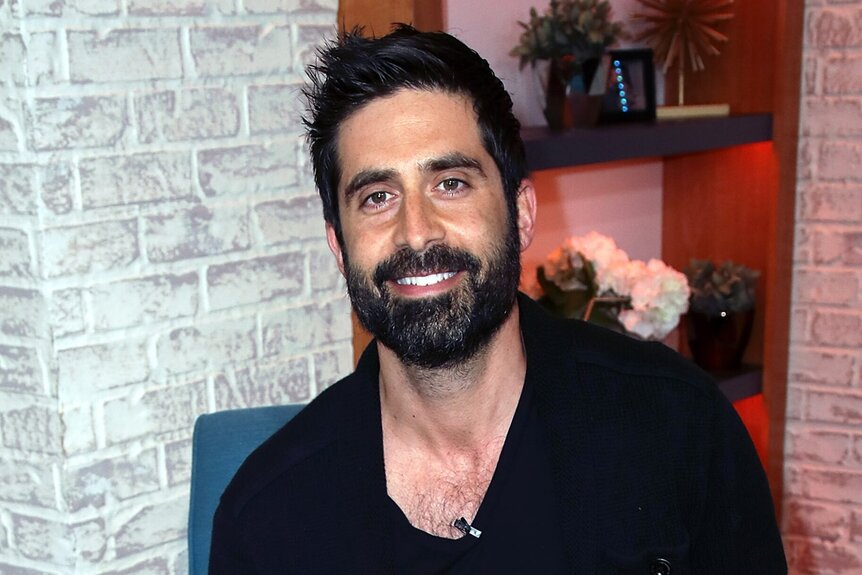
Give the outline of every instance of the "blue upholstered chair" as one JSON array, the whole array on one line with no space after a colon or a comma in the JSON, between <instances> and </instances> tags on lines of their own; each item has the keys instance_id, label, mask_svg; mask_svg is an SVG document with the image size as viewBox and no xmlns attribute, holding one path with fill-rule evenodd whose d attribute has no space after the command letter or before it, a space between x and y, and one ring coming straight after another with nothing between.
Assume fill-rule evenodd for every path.
<instances>
[{"instance_id":1,"label":"blue upholstered chair","mask_svg":"<svg viewBox=\"0 0 862 575\"><path fill-rule=\"evenodd\" d=\"M200 416L194 425L188 536L189 575L207 575L213 516L222 493L240 465L253 450L300 411L304 405L291 405L260 407L219 412Z\"/></svg>"}]
</instances>

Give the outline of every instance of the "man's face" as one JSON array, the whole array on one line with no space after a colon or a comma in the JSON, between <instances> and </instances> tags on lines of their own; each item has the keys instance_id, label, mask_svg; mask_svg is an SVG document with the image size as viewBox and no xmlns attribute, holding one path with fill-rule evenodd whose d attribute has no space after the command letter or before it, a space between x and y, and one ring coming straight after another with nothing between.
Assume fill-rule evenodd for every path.
<instances>
[{"instance_id":1,"label":"man's face","mask_svg":"<svg viewBox=\"0 0 862 575\"><path fill-rule=\"evenodd\" d=\"M350 116L339 128L338 149L342 175L339 184L339 208L344 244L340 246L331 227L327 228L329 243L345 276L354 308L362 324L406 364L427 368L451 367L474 355L488 341L511 312L519 276L519 243L529 243L520 215L515 222L510 218L499 171L482 144L472 105L465 97L435 91L401 90L388 97L374 100ZM519 214L525 203L519 194Z\"/></svg>"}]
</instances>

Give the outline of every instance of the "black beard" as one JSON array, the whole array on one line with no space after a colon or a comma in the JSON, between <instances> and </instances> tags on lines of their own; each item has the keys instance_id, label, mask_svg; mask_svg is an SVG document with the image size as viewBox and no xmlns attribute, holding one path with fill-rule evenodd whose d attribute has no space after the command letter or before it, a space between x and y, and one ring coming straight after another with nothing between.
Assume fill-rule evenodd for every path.
<instances>
[{"instance_id":1,"label":"black beard","mask_svg":"<svg viewBox=\"0 0 862 575\"><path fill-rule=\"evenodd\" d=\"M349 294L354 309L362 325L406 365L428 369L453 368L463 364L484 348L501 327L513 308L520 277L520 249L517 229L511 225L504 240L494 246L484 268L478 257L466 251L438 244L420 253L406 247L378 264L371 279L350 265L346 251L342 248ZM407 276L425 275L444 271L461 271L465 276L455 288L437 296L413 299L394 296L386 283Z\"/></svg>"}]
</instances>

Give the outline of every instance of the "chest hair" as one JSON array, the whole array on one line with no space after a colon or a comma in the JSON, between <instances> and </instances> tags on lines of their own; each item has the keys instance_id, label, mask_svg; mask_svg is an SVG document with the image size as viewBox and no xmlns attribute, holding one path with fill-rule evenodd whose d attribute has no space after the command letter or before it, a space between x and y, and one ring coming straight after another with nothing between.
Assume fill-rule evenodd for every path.
<instances>
[{"instance_id":1,"label":"chest hair","mask_svg":"<svg viewBox=\"0 0 862 575\"><path fill-rule=\"evenodd\" d=\"M464 534L452 526L453 520L463 517L472 522L485 496L497 465L505 436L489 442L484 449L468 452L453 453L442 461L424 456L421 452L408 450L384 443L387 491L389 495L401 509L412 526L436 536L448 538L459 538Z\"/></svg>"}]
</instances>

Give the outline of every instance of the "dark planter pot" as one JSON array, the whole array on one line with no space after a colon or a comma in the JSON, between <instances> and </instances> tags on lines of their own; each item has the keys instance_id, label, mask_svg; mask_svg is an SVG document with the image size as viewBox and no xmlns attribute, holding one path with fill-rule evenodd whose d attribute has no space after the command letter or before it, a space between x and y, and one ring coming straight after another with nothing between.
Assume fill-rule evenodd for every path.
<instances>
[{"instance_id":1,"label":"dark planter pot","mask_svg":"<svg viewBox=\"0 0 862 575\"><path fill-rule=\"evenodd\" d=\"M568 99L568 106L572 116L572 127L592 127L597 125L600 117L602 102L602 96L593 96L578 92L570 92Z\"/></svg>"},{"instance_id":2,"label":"dark planter pot","mask_svg":"<svg viewBox=\"0 0 862 575\"><path fill-rule=\"evenodd\" d=\"M556 60L550 60L547 77L545 83L545 107L543 111L549 128L556 131L572 128L572 116L567 104L567 97L568 85L560 63Z\"/></svg>"},{"instance_id":3,"label":"dark planter pot","mask_svg":"<svg viewBox=\"0 0 862 575\"><path fill-rule=\"evenodd\" d=\"M559 131L577 127L588 127L595 126L598 122L602 101L602 96L591 96L571 88L571 84L564 71L563 64L556 60L551 60L548 69L547 77L544 85L545 103L544 114L549 128L555 131Z\"/></svg>"},{"instance_id":4,"label":"dark planter pot","mask_svg":"<svg viewBox=\"0 0 862 575\"><path fill-rule=\"evenodd\" d=\"M739 368L744 352L749 341L753 325L754 309L737 313L727 312L725 316L710 316L690 311L686 316L686 323L688 342L694 361L705 370L715 372L733 370Z\"/></svg>"}]
</instances>

